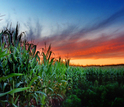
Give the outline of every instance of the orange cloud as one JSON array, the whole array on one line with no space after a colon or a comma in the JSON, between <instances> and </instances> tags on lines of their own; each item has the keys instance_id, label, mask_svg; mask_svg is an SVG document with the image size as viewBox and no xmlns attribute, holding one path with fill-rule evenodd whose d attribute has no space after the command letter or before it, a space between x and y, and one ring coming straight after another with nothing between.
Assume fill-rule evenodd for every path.
<instances>
[{"instance_id":1,"label":"orange cloud","mask_svg":"<svg viewBox=\"0 0 124 107\"><path fill-rule=\"evenodd\" d=\"M123 9L119 11L109 16L111 17L106 18L100 22L92 23L89 25L84 27L79 25L67 24L66 28L64 27L60 30L62 31L56 31L51 35L47 37L43 37L41 32L43 27L39 23L39 22L36 23L39 29L38 29L35 31L30 25L29 28L28 37L36 39L35 40L36 45L38 43L38 50L43 51L40 49L44 48L44 42L47 42L47 48L50 43L52 46L52 50L55 54L55 57L62 56L60 57L64 58L67 56L73 60L86 59L88 60L95 59L117 58L124 58L124 34L122 24L118 23L119 22L121 17L124 17L124 9ZM86 38L90 38L88 39L86 41ZM116 25L117 23L117 26L112 26L115 25ZM119 29L118 26L118 25L120 25ZM101 34L101 30L103 34ZM123 20L120 21L123 22ZM120 28L121 26L121 30ZM104 31L105 29L105 33Z\"/></svg>"},{"instance_id":2,"label":"orange cloud","mask_svg":"<svg viewBox=\"0 0 124 107\"><path fill-rule=\"evenodd\" d=\"M62 57L62 58L67 56L67 54L69 58L74 59L83 59L81 58L85 59L89 58L90 59L106 58L123 57L124 57L124 35L122 34L114 37L112 36L102 36L93 40L85 40L80 42L76 42L78 41L74 39L67 40L67 41L62 39L62 37L60 41L56 41L56 39L52 39L55 37L52 37L48 39L45 40L45 38L42 42L42 45L38 48L44 47L43 44L46 40L49 44L51 42L49 41L55 40L52 43L52 49L55 54L55 56L58 55Z\"/></svg>"}]
</instances>

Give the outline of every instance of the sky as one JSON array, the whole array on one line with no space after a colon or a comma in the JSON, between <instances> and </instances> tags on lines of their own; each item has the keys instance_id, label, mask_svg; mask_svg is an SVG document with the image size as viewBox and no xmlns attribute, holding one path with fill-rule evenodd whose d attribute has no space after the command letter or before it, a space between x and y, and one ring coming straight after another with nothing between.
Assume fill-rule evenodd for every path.
<instances>
[{"instance_id":1,"label":"sky","mask_svg":"<svg viewBox=\"0 0 124 107\"><path fill-rule=\"evenodd\" d=\"M42 51L42 47L43 49L45 41L48 47L51 44L54 55L52 56L57 57L61 56L62 59L69 58L71 64L82 65L95 65L118 64L124 64L124 0L0 0L0 31L6 27L7 25L12 23L12 27L14 28L18 22L20 26L20 32L26 32L26 37L29 41L32 40L37 46L37 50Z\"/></svg>"}]
</instances>

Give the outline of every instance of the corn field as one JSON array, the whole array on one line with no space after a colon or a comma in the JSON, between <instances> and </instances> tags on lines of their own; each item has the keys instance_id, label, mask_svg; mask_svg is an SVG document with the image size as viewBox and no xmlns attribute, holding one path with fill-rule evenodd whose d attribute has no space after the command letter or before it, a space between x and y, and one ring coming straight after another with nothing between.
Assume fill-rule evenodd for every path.
<instances>
[{"instance_id":1,"label":"corn field","mask_svg":"<svg viewBox=\"0 0 124 107\"><path fill-rule=\"evenodd\" d=\"M3 107L13 107L11 106L18 107L108 107L106 106L115 107L124 107L124 67L118 68L98 68L92 67L94 68L89 68L77 67L69 66L69 60L65 60L64 63L61 58L57 59L51 57L52 53L50 44L48 48L44 48L42 52L36 51L37 45L30 43L26 40L22 40L22 38L25 34L25 32L19 33L19 27L17 23L15 30L8 28L0 33L0 106ZM44 60L39 59L41 54Z\"/></svg>"}]
</instances>

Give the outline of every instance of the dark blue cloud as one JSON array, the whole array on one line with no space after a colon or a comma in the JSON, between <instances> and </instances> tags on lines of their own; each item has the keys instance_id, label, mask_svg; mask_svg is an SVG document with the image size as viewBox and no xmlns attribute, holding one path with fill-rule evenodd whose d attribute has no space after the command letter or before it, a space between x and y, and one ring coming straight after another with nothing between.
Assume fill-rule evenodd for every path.
<instances>
[{"instance_id":1,"label":"dark blue cloud","mask_svg":"<svg viewBox=\"0 0 124 107\"><path fill-rule=\"evenodd\" d=\"M92 31L97 30L108 27L109 26L116 23L118 20L120 21L124 21L124 18L123 19L123 20L119 20L120 18L124 17L124 13L124 8L120 10L111 15L107 18L101 21L102 22L97 22L97 23L91 26L81 29L79 33L86 33Z\"/></svg>"},{"instance_id":2,"label":"dark blue cloud","mask_svg":"<svg viewBox=\"0 0 124 107\"><path fill-rule=\"evenodd\" d=\"M106 28L112 25L112 24L116 24L119 20L120 22L120 18L124 17L124 8L120 10L111 15L107 18L106 18L103 20L92 25L88 25L87 27L80 28L80 26L79 25L69 24L66 25L65 29L64 29L59 32L55 32L55 34L51 35L48 37L42 37L41 34L42 28L43 28L41 24L38 20L36 22L35 20L36 26L37 27L32 27L31 23L32 23L31 19L27 22L28 23L24 25L27 26L29 30L29 32L27 34L28 37L34 39L36 39L43 43L40 44L44 44L44 42L52 43L59 46L65 44L70 44L76 42L82 38L83 37L87 35L85 34L92 32L90 31L94 31ZM122 23L124 20L123 18Z\"/></svg>"},{"instance_id":3,"label":"dark blue cloud","mask_svg":"<svg viewBox=\"0 0 124 107\"><path fill-rule=\"evenodd\" d=\"M4 15L0 15L0 17L6 16ZM4 19L0 19L0 21L2 20Z\"/></svg>"},{"instance_id":4,"label":"dark blue cloud","mask_svg":"<svg viewBox=\"0 0 124 107\"><path fill-rule=\"evenodd\" d=\"M30 17L29 19L26 24L25 22L24 25L28 30L27 33L26 33L29 40L32 40L33 38L33 40L37 38L40 38L41 36L42 30L42 26L39 21L40 20L35 20L35 25L32 25L32 21Z\"/></svg>"}]
</instances>

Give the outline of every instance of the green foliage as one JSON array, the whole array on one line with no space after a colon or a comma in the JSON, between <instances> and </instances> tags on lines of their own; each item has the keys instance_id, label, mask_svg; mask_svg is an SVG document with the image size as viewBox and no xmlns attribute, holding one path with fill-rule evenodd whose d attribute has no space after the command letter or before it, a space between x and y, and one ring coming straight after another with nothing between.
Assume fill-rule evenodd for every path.
<instances>
[{"instance_id":1,"label":"green foliage","mask_svg":"<svg viewBox=\"0 0 124 107\"><path fill-rule=\"evenodd\" d=\"M80 100L81 98L81 106L90 107L103 107L107 106L114 107L118 107L116 106L123 107L124 105L124 94L123 73L124 72L123 68L106 68L108 69L102 68L104 69L98 68L84 68L72 67L72 68L68 70L71 72L67 72L68 80L68 87L71 87L71 90L68 90L66 94L67 95L67 99L70 99L71 95L76 95ZM70 100L68 101L70 102L72 103L77 101L75 101L71 102L72 101ZM68 102L65 100L64 104L66 104ZM74 105L72 106L77 106L75 105Z\"/></svg>"},{"instance_id":2,"label":"green foliage","mask_svg":"<svg viewBox=\"0 0 124 107\"><path fill-rule=\"evenodd\" d=\"M51 57L53 53L51 50L51 46L50 44L47 50L45 43L45 47L42 52L43 60L41 64L40 62L39 51L36 51L37 46L25 40L23 42L22 37L24 33L23 31L19 36L19 26L17 25L15 30L7 29L0 33L0 42L1 40L0 49L0 106L6 107L9 106L21 106L19 107L33 106L38 107L36 106L46 107L44 106L51 107L70 107L68 106L75 107L104 107L108 106L113 107L118 107L116 106L123 107L124 105L124 68L120 68L116 69L110 68L102 69L104 68L85 68L73 67L69 66L69 59L66 59L64 63L60 57L58 61Z\"/></svg>"},{"instance_id":3,"label":"green foliage","mask_svg":"<svg viewBox=\"0 0 124 107\"><path fill-rule=\"evenodd\" d=\"M77 97L78 96L71 94L73 95L71 95L67 98L63 104L63 107L81 107L81 99ZM64 103L65 103L65 104L64 105Z\"/></svg>"},{"instance_id":4,"label":"green foliage","mask_svg":"<svg viewBox=\"0 0 124 107\"><path fill-rule=\"evenodd\" d=\"M17 26L15 31L16 32L7 30L3 32L1 32L1 44L2 50L0 47L0 56L1 56L0 60L1 64L0 81L0 100L1 104L0 106L5 106L6 104L10 106L17 106L19 103L19 106L29 106L33 105L36 106L41 105L39 106L52 105L60 105L61 100L62 101L66 91L66 87L67 83L65 79L65 71L64 69L67 67L63 66L63 68L63 72L61 72L62 76L58 75L60 71L62 68L57 63L53 66L54 58L50 58L52 53L50 45L46 53L42 52L44 58L43 62L45 63L39 65L40 59L39 55L39 51L36 51L36 45L32 44L33 43L30 44L26 41L22 42L20 38L19 40L18 33L18 26ZM8 36L10 38L6 39L2 39L4 36ZM6 41L6 44L2 43L2 42ZM57 99L58 103L55 103ZM13 32L15 36L11 36L13 35ZM8 41L10 42L8 44L7 40ZM55 68L58 67L58 69Z\"/></svg>"},{"instance_id":5,"label":"green foliage","mask_svg":"<svg viewBox=\"0 0 124 107\"><path fill-rule=\"evenodd\" d=\"M6 50L2 51L1 46L0 48L0 58L4 57L8 55L10 54L5 52L7 51Z\"/></svg>"}]
</instances>

